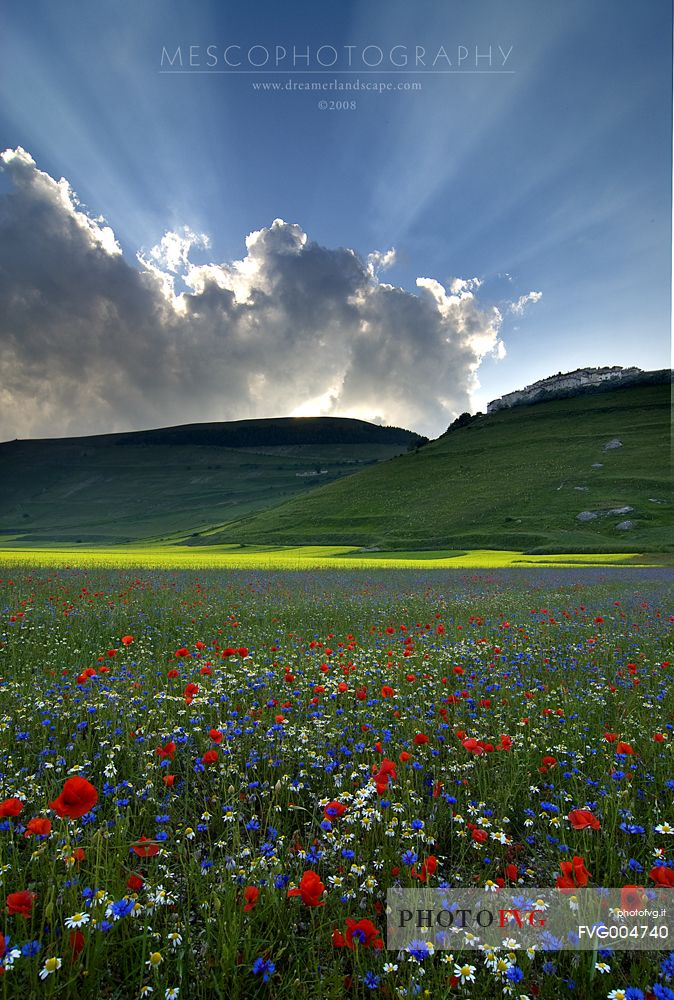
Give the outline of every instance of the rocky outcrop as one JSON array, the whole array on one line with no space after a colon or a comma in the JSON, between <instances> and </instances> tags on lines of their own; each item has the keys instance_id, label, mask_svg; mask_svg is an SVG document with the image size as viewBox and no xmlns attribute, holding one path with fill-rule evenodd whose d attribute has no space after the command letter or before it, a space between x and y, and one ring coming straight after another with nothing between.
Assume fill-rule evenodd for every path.
<instances>
[{"instance_id":1,"label":"rocky outcrop","mask_svg":"<svg viewBox=\"0 0 674 1000\"><path fill-rule=\"evenodd\" d=\"M520 390L509 393L489 403L487 409L488 413L519 405L557 398L591 387L602 385L607 382L618 383L643 374L641 370L635 367L630 368L610 367L578 369L572 372L558 374L536 382Z\"/></svg>"}]
</instances>

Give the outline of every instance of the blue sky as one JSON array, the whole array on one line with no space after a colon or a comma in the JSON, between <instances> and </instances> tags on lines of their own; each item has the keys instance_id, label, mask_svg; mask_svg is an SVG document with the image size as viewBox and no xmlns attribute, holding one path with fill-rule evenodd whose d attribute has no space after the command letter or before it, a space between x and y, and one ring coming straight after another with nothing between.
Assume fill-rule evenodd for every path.
<instances>
[{"instance_id":1,"label":"blue sky","mask_svg":"<svg viewBox=\"0 0 674 1000\"><path fill-rule=\"evenodd\" d=\"M137 267L135 252L157 246L164 232L185 226L210 236L210 246L191 249L194 264L245 258L245 237L281 217L324 248L350 248L361 256L395 247L396 259L380 279L417 295L416 278L432 278L447 287L452 278L481 278L477 300L500 311L499 339L506 349L482 357L473 403L483 408L487 400L554 372L586 365L668 366L670 357L671 15L668 4L617 0L369 0L365 2L117 0L10 3L4 14L0 148L23 146L47 175L66 178L90 215L106 217L130 266ZM424 48L429 60L442 46L447 54L434 67L458 71L394 74L386 58L381 74L340 74L339 80L418 81L422 91L352 94L254 91L254 82L333 78L294 73L286 61L280 73L159 73L162 48L214 45L220 56L227 44L304 50L333 45L341 59L348 44L357 58L366 46ZM355 110L319 110L322 98L357 101ZM474 73L474 55L494 51L490 72ZM508 304L533 291L543 294L517 313ZM509 52L508 73L500 72L499 45ZM459 45L469 52L460 70L456 64ZM9 191L11 179L3 176L0 191Z\"/></svg>"}]
</instances>

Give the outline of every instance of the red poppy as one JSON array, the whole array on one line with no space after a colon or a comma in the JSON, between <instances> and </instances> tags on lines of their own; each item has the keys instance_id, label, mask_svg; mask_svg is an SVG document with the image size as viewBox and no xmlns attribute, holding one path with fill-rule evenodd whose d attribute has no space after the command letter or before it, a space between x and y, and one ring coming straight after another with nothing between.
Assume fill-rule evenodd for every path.
<instances>
[{"instance_id":1,"label":"red poppy","mask_svg":"<svg viewBox=\"0 0 674 1000\"><path fill-rule=\"evenodd\" d=\"M162 780L168 787L172 787L175 781L175 775L170 774L163 776Z\"/></svg>"},{"instance_id":2,"label":"red poppy","mask_svg":"<svg viewBox=\"0 0 674 1000\"><path fill-rule=\"evenodd\" d=\"M168 671L167 678L172 679L179 677L179 672L177 669L173 668Z\"/></svg>"},{"instance_id":3,"label":"red poppy","mask_svg":"<svg viewBox=\"0 0 674 1000\"><path fill-rule=\"evenodd\" d=\"M141 836L138 840L131 845L133 851L138 857L145 858L155 857L159 851L159 846L156 842L148 840L145 836Z\"/></svg>"},{"instance_id":4,"label":"red poppy","mask_svg":"<svg viewBox=\"0 0 674 1000\"><path fill-rule=\"evenodd\" d=\"M202 763L205 767L218 761L218 751L215 749L209 749L203 756L201 760Z\"/></svg>"},{"instance_id":5,"label":"red poppy","mask_svg":"<svg viewBox=\"0 0 674 1000\"><path fill-rule=\"evenodd\" d=\"M78 864L85 860L86 855L84 849L80 847L73 849L72 857Z\"/></svg>"},{"instance_id":6,"label":"red poppy","mask_svg":"<svg viewBox=\"0 0 674 1000\"><path fill-rule=\"evenodd\" d=\"M647 899L644 887L629 884L621 888L621 907L623 910L632 911L640 909L647 903Z\"/></svg>"},{"instance_id":7,"label":"red poppy","mask_svg":"<svg viewBox=\"0 0 674 1000\"><path fill-rule=\"evenodd\" d=\"M469 738L462 741L462 745L466 751L477 756L485 752L483 745L480 742L473 738Z\"/></svg>"},{"instance_id":8,"label":"red poppy","mask_svg":"<svg viewBox=\"0 0 674 1000\"><path fill-rule=\"evenodd\" d=\"M190 656L188 648L183 646L176 650L175 655L176 658L184 658Z\"/></svg>"},{"instance_id":9,"label":"red poppy","mask_svg":"<svg viewBox=\"0 0 674 1000\"><path fill-rule=\"evenodd\" d=\"M383 795L388 788L390 779L395 782L397 779L396 767L395 763L387 758L384 758L381 763L379 771L374 774L372 779L375 783L378 795Z\"/></svg>"},{"instance_id":10,"label":"red poppy","mask_svg":"<svg viewBox=\"0 0 674 1000\"><path fill-rule=\"evenodd\" d=\"M248 886L244 888L244 894L245 904L243 908L246 913L256 907L260 893L258 888L254 886Z\"/></svg>"},{"instance_id":11,"label":"red poppy","mask_svg":"<svg viewBox=\"0 0 674 1000\"><path fill-rule=\"evenodd\" d=\"M98 800L98 793L95 787L85 779L79 776L75 776L66 780L61 793L54 801L50 803L50 807L62 818L67 817L74 819L79 818L91 810Z\"/></svg>"},{"instance_id":12,"label":"red poppy","mask_svg":"<svg viewBox=\"0 0 674 1000\"><path fill-rule=\"evenodd\" d=\"M479 843L485 843L488 839L488 835L487 831L480 829L474 829L472 832L472 839Z\"/></svg>"},{"instance_id":13,"label":"red poppy","mask_svg":"<svg viewBox=\"0 0 674 1000\"><path fill-rule=\"evenodd\" d=\"M134 637L130 635L126 635L122 637L121 638L121 643L125 646L129 646L134 641Z\"/></svg>"},{"instance_id":14,"label":"red poppy","mask_svg":"<svg viewBox=\"0 0 674 1000\"><path fill-rule=\"evenodd\" d=\"M590 810L584 809L578 809L570 812L567 817L574 830L582 830L587 828L596 829L600 829L601 825L599 820L593 814Z\"/></svg>"},{"instance_id":15,"label":"red poppy","mask_svg":"<svg viewBox=\"0 0 674 1000\"><path fill-rule=\"evenodd\" d=\"M417 879L422 882L426 882L429 876L431 876L435 874L437 867L437 858L431 854L423 862L419 871L416 871L415 867L412 867L410 873L412 877Z\"/></svg>"},{"instance_id":16,"label":"red poppy","mask_svg":"<svg viewBox=\"0 0 674 1000\"><path fill-rule=\"evenodd\" d=\"M429 743L429 738L426 734L419 733L414 736L413 741L415 745L423 745Z\"/></svg>"},{"instance_id":17,"label":"red poppy","mask_svg":"<svg viewBox=\"0 0 674 1000\"><path fill-rule=\"evenodd\" d=\"M23 809L24 804L19 798L8 798L1 802L0 803L0 818L13 817L18 816Z\"/></svg>"},{"instance_id":18,"label":"red poppy","mask_svg":"<svg viewBox=\"0 0 674 1000\"><path fill-rule=\"evenodd\" d=\"M52 827L51 821L47 818L38 817L30 820L27 825L24 837L29 837L30 835L43 836L47 836L50 834Z\"/></svg>"},{"instance_id":19,"label":"red poppy","mask_svg":"<svg viewBox=\"0 0 674 1000\"><path fill-rule=\"evenodd\" d=\"M611 732L607 732L603 735L605 740L611 743L615 742L618 738L618 734Z\"/></svg>"},{"instance_id":20,"label":"red poppy","mask_svg":"<svg viewBox=\"0 0 674 1000\"><path fill-rule=\"evenodd\" d=\"M69 938L69 942L72 958L76 958L81 952L85 945L85 939L84 934L79 930L75 929L70 931Z\"/></svg>"},{"instance_id":21,"label":"red poppy","mask_svg":"<svg viewBox=\"0 0 674 1000\"><path fill-rule=\"evenodd\" d=\"M144 883L144 879L139 874L132 873L127 880L127 886L131 891L136 892L140 891L142 888Z\"/></svg>"},{"instance_id":22,"label":"red poppy","mask_svg":"<svg viewBox=\"0 0 674 1000\"><path fill-rule=\"evenodd\" d=\"M6 944L4 936L1 932L0 935L0 959L3 958L6 953L7 947L6 949ZM4 969L0 970L0 971L4 972Z\"/></svg>"},{"instance_id":23,"label":"red poppy","mask_svg":"<svg viewBox=\"0 0 674 1000\"><path fill-rule=\"evenodd\" d=\"M560 868L563 874L556 879L556 887L562 891L568 891L587 886L589 879L591 876L589 872L586 868L584 858L578 856L574 856L572 861L568 861L560 862Z\"/></svg>"},{"instance_id":24,"label":"red poppy","mask_svg":"<svg viewBox=\"0 0 674 1000\"><path fill-rule=\"evenodd\" d=\"M190 705L192 701L195 694L197 694L199 690L199 686L194 683L188 683L185 688L183 694L186 704Z\"/></svg>"},{"instance_id":25,"label":"red poppy","mask_svg":"<svg viewBox=\"0 0 674 1000\"><path fill-rule=\"evenodd\" d=\"M324 818L330 821L341 818L347 810L346 806L338 801L331 801L326 806L324 810Z\"/></svg>"},{"instance_id":26,"label":"red poppy","mask_svg":"<svg viewBox=\"0 0 674 1000\"><path fill-rule=\"evenodd\" d=\"M388 685L384 685L381 689L381 694L382 698L392 698L395 696L395 692L393 688Z\"/></svg>"},{"instance_id":27,"label":"red poppy","mask_svg":"<svg viewBox=\"0 0 674 1000\"><path fill-rule=\"evenodd\" d=\"M166 758L173 760L177 748L175 742L169 741L162 747L157 747L155 751L156 755L163 759Z\"/></svg>"},{"instance_id":28,"label":"red poppy","mask_svg":"<svg viewBox=\"0 0 674 1000\"><path fill-rule=\"evenodd\" d=\"M30 917L32 911L33 903L36 898L36 894L28 890L22 890L8 895L6 900L8 915L18 915L26 918Z\"/></svg>"},{"instance_id":29,"label":"red poppy","mask_svg":"<svg viewBox=\"0 0 674 1000\"><path fill-rule=\"evenodd\" d=\"M664 887L674 887L674 870L664 866L655 866L649 873L649 877L658 885Z\"/></svg>"},{"instance_id":30,"label":"red poppy","mask_svg":"<svg viewBox=\"0 0 674 1000\"><path fill-rule=\"evenodd\" d=\"M236 651L241 658L244 658L248 656L249 651L247 647L241 647Z\"/></svg>"},{"instance_id":31,"label":"red poppy","mask_svg":"<svg viewBox=\"0 0 674 1000\"><path fill-rule=\"evenodd\" d=\"M623 742L621 741L617 743L615 751L617 754L628 755L633 755L635 752L629 743Z\"/></svg>"},{"instance_id":32,"label":"red poppy","mask_svg":"<svg viewBox=\"0 0 674 1000\"><path fill-rule=\"evenodd\" d=\"M377 927L368 919L364 919L357 921L352 918L346 918L347 931L345 935L336 929L333 932L332 939L334 947L347 947L352 950L359 944L366 948L383 949L384 945Z\"/></svg>"},{"instance_id":33,"label":"red poppy","mask_svg":"<svg viewBox=\"0 0 674 1000\"><path fill-rule=\"evenodd\" d=\"M325 887L317 873L311 870L306 870L302 876L299 887L288 890L287 896L300 896L303 902L308 906L315 907L322 906L325 904L320 899L325 889Z\"/></svg>"},{"instance_id":34,"label":"red poppy","mask_svg":"<svg viewBox=\"0 0 674 1000\"><path fill-rule=\"evenodd\" d=\"M214 728L209 730L209 737L214 743L219 744L223 741L223 736L222 732Z\"/></svg>"},{"instance_id":35,"label":"red poppy","mask_svg":"<svg viewBox=\"0 0 674 1000\"><path fill-rule=\"evenodd\" d=\"M516 881L518 877L518 870L516 864L510 863L505 866L505 874L506 878L510 881Z\"/></svg>"}]
</instances>

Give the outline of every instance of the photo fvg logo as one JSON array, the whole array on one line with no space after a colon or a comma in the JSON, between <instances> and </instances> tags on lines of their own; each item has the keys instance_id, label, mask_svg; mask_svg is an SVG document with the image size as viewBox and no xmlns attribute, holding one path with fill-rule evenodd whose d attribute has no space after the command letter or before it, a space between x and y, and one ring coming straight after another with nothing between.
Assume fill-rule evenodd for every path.
<instances>
[{"instance_id":1,"label":"photo fvg logo","mask_svg":"<svg viewBox=\"0 0 674 1000\"><path fill-rule=\"evenodd\" d=\"M592 950L606 942L613 948L627 950L658 950L668 946L667 942L674 939L674 890L630 887L628 896L624 888L586 888L573 891L536 887L524 890L500 889L449 890L391 888L387 894L387 948L402 951L430 948L437 950L531 949L545 951Z\"/></svg>"},{"instance_id":2,"label":"photo fvg logo","mask_svg":"<svg viewBox=\"0 0 674 1000\"><path fill-rule=\"evenodd\" d=\"M511 930L514 923L519 929L527 925L544 927L546 922L543 908L526 909L517 907L504 909L482 908L475 911L471 909L458 906L436 909L431 908L411 910L403 908L396 910L400 928L405 928L412 923L416 930L421 930L435 926L445 929L454 927L458 930L466 930L483 929L492 926L496 919L499 928Z\"/></svg>"}]
</instances>

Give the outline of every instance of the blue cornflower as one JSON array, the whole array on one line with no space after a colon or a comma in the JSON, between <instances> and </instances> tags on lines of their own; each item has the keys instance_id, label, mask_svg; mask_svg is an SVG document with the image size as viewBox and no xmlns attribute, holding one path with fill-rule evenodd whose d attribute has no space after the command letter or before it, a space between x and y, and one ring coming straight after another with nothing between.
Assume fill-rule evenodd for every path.
<instances>
[{"instance_id":1,"label":"blue cornflower","mask_svg":"<svg viewBox=\"0 0 674 1000\"><path fill-rule=\"evenodd\" d=\"M363 978L363 982L366 987L373 990L378 989L380 982L380 978L372 972L368 971Z\"/></svg>"},{"instance_id":2,"label":"blue cornflower","mask_svg":"<svg viewBox=\"0 0 674 1000\"><path fill-rule=\"evenodd\" d=\"M22 945L21 950L22 957L33 957L37 955L41 949L42 945L39 941L35 940L34 941L28 942Z\"/></svg>"},{"instance_id":3,"label":"blue cornflower","mask_svg":"<svg viewBox=\"0 0 674 1000\"><path fill-rule=\"evenodd\" d=\"M428 947L424 941L412 941L406 950L411 956L415 958L420 962L426 959L429 955Z\"/></svg>"},{"instance_id":4,"label":"blue cornflower","mask_svg":"<svg viewBox=\"0 0 674 1000\"><path fill-rule=\"evenodd\" d=\"M628 987L625 992L625 1000L644 1000L644 993L640 988L636 987Z\"/></svg>"},{"instance_id":5,"label":"blue cornflower","mask_svg":"<svg viewBox=\"0 0 674 1000\"><path fill-rule=\"evenodd\" d=\"M261 974L265 983L269 981L270 977L275 972L275 966L273 962L262 957L258 957L254 962L252 968L253 973L257 975Z\"/></svg>"},{"instance_id":6,"label":"blue cornflower","mask_svg":"<svg viewBox=\"0 0 674 1000\"><path fill-rule=\"evenodd\" d=\"M418 859L418 855L412 850L408 850L402 854L402 860L403 864L410 866L414 865Z\"/></svg>"},{"instance_id":7,"label":"blue cornflower","mask_svg":"<svg viewBox=\"0 0 674 1000\"><path fill-rule=\"evenodd\" d=\"M640 825L636 824L630 824L624 822L620 824L619 828L624 832L635 835L642 835L646 832L644 827Z\"/></svg>"},{"instance_id":8,"label":"blue cornflower","mask_svg":"<svg viewBox=\"0 0 674 1000\"><path fill-rule=\"evenodd\" d=\"M513 983L517 983L521 982L524 977L523 970L517 966L511 966L505 973L507 979Z\"/></svg>"},{"instance_id":9,"label":"blue cornflower","mask_svg":"<svg viewBox=\"0 0 674 1000\"><path fill-rule=\"evenodd\" d=\"M674 976L674 953L669 953L661 962L660 967L662 974L668 977Z\"/></svg>"},{"instance_id":10,"label":"blue cornflower","mask_svg":"<svg viewBox=\"0 0 674 1000\"><path fill-rule=\"evenodd\" d=\"M654 984L652 991L657 1000L674 1000L674 992L668 987L658 984Z\"/></svg>"},{"instance_id":11,"label":"blue cornflower","mask_svg":"<svg viewBox=\"0 0 674 1000\"><path fill-rule=\"evenodd\" d=\"M115 920L120 919L130 914L134 908L135 904L135 900L131 899L123 898L113 902L109 908L110 915L112 915Z\"/></svg>"}]
</instances>

